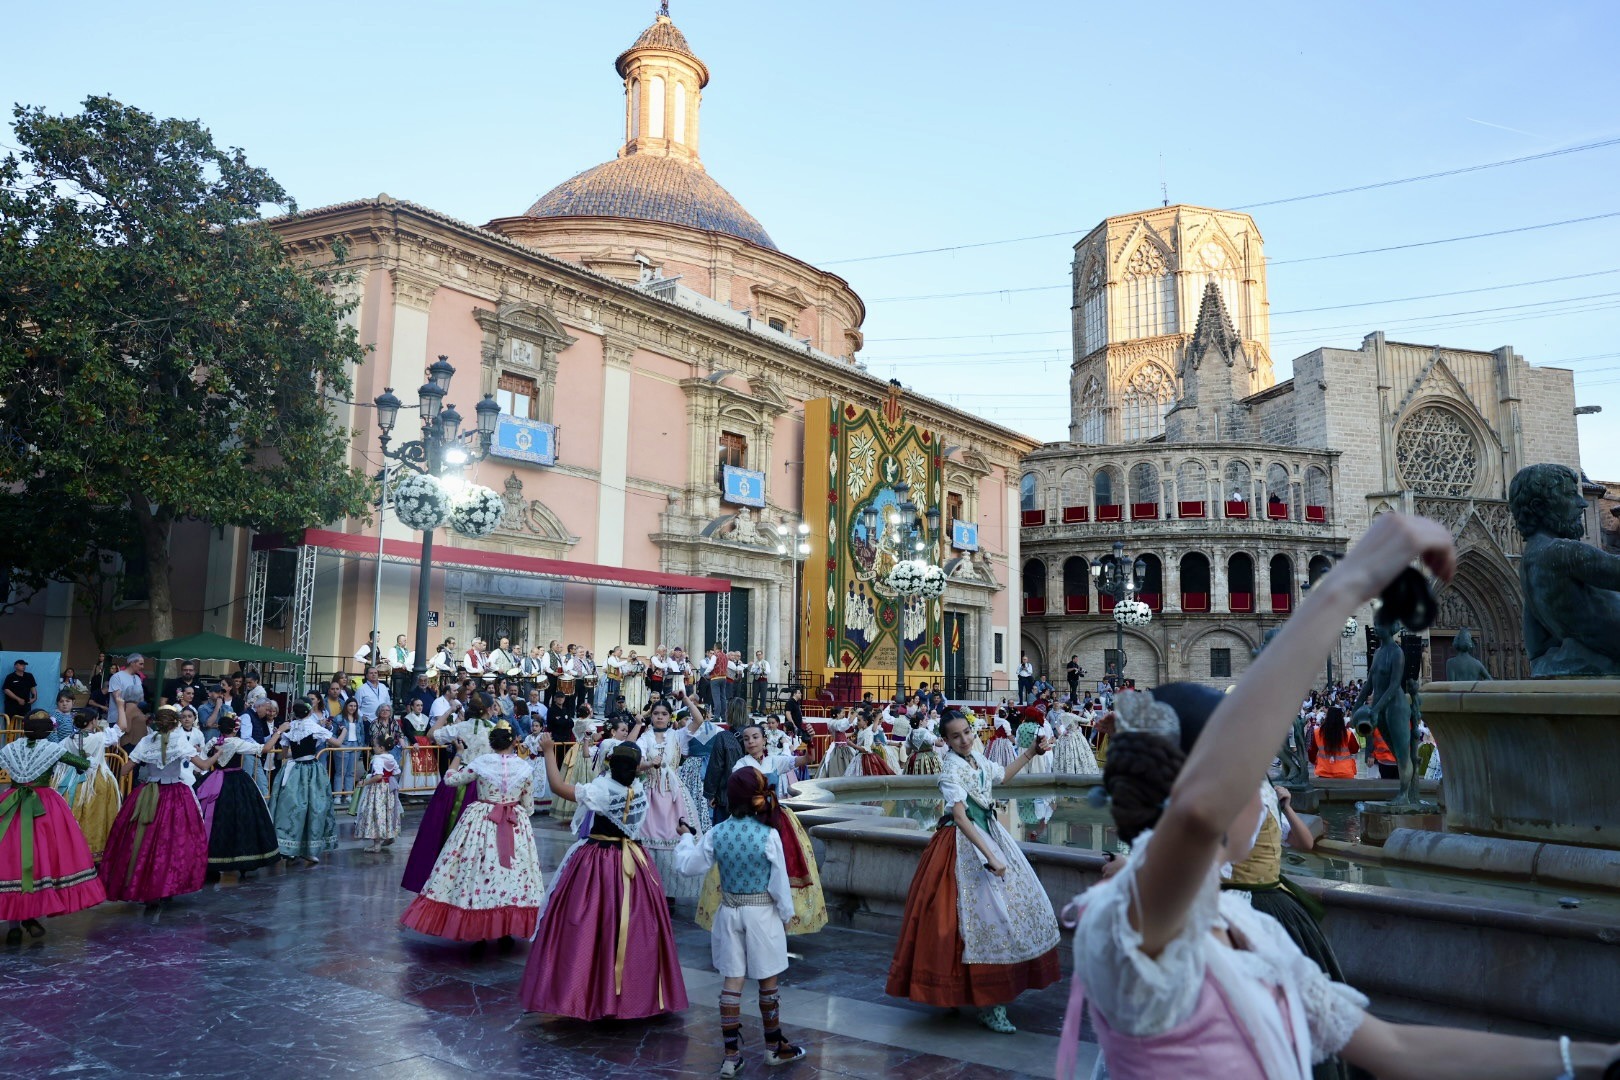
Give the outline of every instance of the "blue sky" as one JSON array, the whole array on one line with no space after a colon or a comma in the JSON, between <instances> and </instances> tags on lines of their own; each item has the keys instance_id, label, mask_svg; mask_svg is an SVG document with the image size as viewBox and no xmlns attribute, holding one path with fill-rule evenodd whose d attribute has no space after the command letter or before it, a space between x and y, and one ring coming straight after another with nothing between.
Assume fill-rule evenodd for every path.
<instances>
[{"instance_id":1,"label":"blue sky","mask_svg":"<svg viewBox=\"0 0 1620 1080\"><path fill-rule=\"evenodd\" d=\"M1173 201L1229 207L1528 155L1620 136L1619 7L1607 3L1077 4L673 2L672 14L714 76L703 101L702 152L708 170L763 222L782 249L845 275L868 302L866 359L874 370L1043 439L1067 436L1068 265L1073 241L1104 217L1158 204L1162 178ZM10 11L0 98L71 111L86 94L104 92L161 115L195 116L271 171L306 208L387 191L476 223L521 211L557 182L616 153L622 133L622 91L611 62L653 18L654 0L577 3L285 3L268 8L155 0L146 4L25 5ZM1575 369L1578 402L1605 410L1580 420L1584 465L1594 478L1620 479L1620 217L1381 254L1276 265L1269 273L1277 377L1287 377L1290 358L1321 345L1356 347L1366 332L1468 349L1512 345L1530 361ZM1277 261L1523 227L1620 211L1620 145L1462 176L1252 210ZM1067 231L1073 235L924 256L854 262L859 257ZM924 301L887 298L990 290L1038 290Z\"/></svg>"}]
</instances>

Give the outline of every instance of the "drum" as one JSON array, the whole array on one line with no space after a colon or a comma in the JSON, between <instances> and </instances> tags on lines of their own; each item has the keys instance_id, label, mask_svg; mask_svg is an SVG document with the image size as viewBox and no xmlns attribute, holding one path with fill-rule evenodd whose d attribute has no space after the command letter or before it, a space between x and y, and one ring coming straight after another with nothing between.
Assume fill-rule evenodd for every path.
<instances>
[{"instance_id":1,"label":"drum","mask_svg":"<svg viewBox=\"0 0 1620 1080\"><path fill-rule=\"evenodd\" d=\"M560 674L557 679L557 692L565 696L571 696L574 692L575 684L575 680L573 676L566 674Z\"/></svg>"},{"instance_id":2,"label":"drum","mask_svg":"<svg viewBox=\"0 0 1620 1080\"><path fill-rule=\"evenodd\" d=\"M598 684L599 678L599 674L585 674L581 678L584 688L588 690L594 690Z\"/></svg>"}]
</instances>

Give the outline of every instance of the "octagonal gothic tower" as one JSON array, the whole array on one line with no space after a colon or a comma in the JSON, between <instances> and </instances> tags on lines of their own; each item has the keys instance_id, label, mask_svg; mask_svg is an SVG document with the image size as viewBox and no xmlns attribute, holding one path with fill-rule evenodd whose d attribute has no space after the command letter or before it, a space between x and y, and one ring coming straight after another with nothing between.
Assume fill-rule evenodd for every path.
<instances>
[{"instance_id":1,"label":"octagonal gothic tower","mask_svg":"<svg viewBox=\"0 0 1620 1080\"><path fill-rule=\"evenodd\" d=\"M1250 374L1239 398L1273 385L1263 241L1250 215L1186 205L1174 205L1108 218L1075 245L1072 269L1073 362L1071 372L1071 443L1110 445L1139 442L1164 433L1166 415L1181 394L1181 375L1206 290L1213 283L1245 354Z\"/></svg>"}]
</instances>

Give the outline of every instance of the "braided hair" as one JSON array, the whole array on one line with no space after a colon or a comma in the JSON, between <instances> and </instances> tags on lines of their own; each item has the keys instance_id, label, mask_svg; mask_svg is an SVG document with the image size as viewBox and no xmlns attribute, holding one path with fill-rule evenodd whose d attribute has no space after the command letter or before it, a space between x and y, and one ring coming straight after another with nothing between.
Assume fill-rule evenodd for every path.
<instances>
[{"instance_id":1,"label":"braided hair","mask_svg":"<svg viewBox=\"0 0 1620 1080\"><path fill-rule=\"evenodd\" d=\"M1131 731L1117 732L1109 738L1103 778L1119 838L1128 844L1157 824L1174 785L1193 746L1223 695L1215 690L1195 683L1172 683L1152 690L1155 699L1177 711L1180 728L1179 744L1159 735Z\"/></svg>"},{"instance_id":2,"label":"braided hair","mask_svg":"<svg viewBox=\"0 0 1620 1080\"><path fill-rule=\"evenodd\" d=\"M776 828L778 803L775 791L764 774L756 768L746 767L732 772L727 782L727 800L733 817L752 817L771 828Z\"/></svg>"}]
</instances>

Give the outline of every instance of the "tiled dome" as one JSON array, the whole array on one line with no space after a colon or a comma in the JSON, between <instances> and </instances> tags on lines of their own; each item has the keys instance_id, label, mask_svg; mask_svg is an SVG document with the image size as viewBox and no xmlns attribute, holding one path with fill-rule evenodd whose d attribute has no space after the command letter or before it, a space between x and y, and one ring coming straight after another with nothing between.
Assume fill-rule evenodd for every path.
<instances>
[{"instance_id":1,"label":"tiled dome","mask_svg":"<svg viewBox=\"0 0 1620 1080\"><path fill-rule=\"evenodd\" d=\"M779 250L760 223L698 165L676 158L657 154L633 154L606 162L576 175L545 194L527 212L527 216L546 218L577 217L612 217L661 222L731 235L771 250Z\"/></svg>"},{"instance_id":2,"label":"tiled dome","mask_svg":"<svg viewBox=\"0 0 1620 1080\"><path fill-rule=\"evenodd\" d=\"M639 49L646 48L661 49L683 54L697 60L684 35L667 17L661 17L641 33L633 45L618 57L615 66L622 78L626 73L625 61L629 54Z\"/></svg>"}]
</instances>

